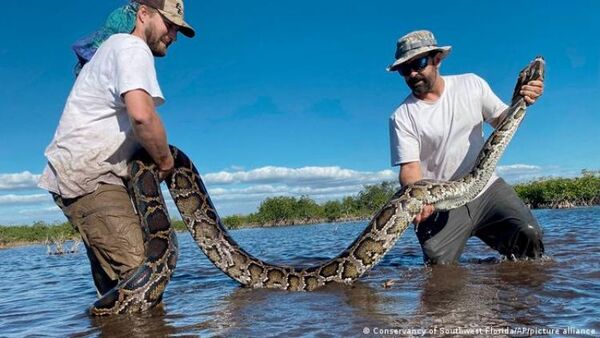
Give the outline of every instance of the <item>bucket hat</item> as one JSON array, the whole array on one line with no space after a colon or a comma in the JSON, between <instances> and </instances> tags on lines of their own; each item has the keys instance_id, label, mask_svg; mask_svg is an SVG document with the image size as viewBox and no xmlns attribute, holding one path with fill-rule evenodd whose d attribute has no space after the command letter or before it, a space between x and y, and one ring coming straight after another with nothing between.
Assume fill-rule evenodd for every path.
<instances>
[{"instance_id":1,"label":"bucket hat","mask_svg":"<svg viewBox=\"0 0 600 338\"><path fill-rule=\"evenodd\" d=\"M438 46L435 38L432 32L425 30L417 30L409 33L400 38L397 42L395 57L396 60L387 68L387 71L396 71L398 66L407 61L421 54L437 50L442 51L442 58L445 58L450 53L452 46Z\"/></svg>"}]
</instances>

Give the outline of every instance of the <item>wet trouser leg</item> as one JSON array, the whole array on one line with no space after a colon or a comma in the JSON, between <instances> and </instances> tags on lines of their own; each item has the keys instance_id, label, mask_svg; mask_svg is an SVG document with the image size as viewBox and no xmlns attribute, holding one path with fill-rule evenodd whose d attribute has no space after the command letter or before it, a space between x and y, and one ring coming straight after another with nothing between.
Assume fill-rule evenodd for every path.
<instances>
[{"instance_id":1,"label":"wet trouser leg","mask_svg":"<svg viewBox=\"0 0 600 338\"><path fill-rule=\"evenodd\" d=\"M512 187L505 183L503 179L498 179L490 188L488 193L482 195L480 199L474 201L473 216L474 224L473 235L478 237L489 246L510 259L540 258L544 252L544 247L542 241L542 231L537 221L529 209L520 199Z\"/></svg>"},{"instance_id":2,"label":"wet trouser leg","mask_svg":"<svg viewBox=\"0 0 600 338\"><path fill-rule=\"evenodd\" d=\"M104 294L132 272L145 260L143 236L138 217L133 208L127 190L121 186L105 184L101 184L95 192L72 200L63 200L58 195L53 195L57 204L74 227L80 234L85 245L90 264L95 285L99 294Z\"/></svg>"},{"instance_id":3,"label":"wet trouser leg","mask_svg":"<svg viewBox=\"0 0 600 338\"><path fill-rule=\"evenodd\" d=\"M456 263L463 251L467 240L472 236L476 236L503 255L511 259L530 258L538 258L543 254L542 233L538 223L529 210L518 197L513 189L503 179L498 179L479 197L463 206L452 210L435 213L425 221L415 227L417 236L422 247L425 262L429 264L441 264Z\"/></svg>"},{"instance_id":4,"label":"wet trouser leg","mask_svg":"<svg viewBox=\"0 0 600 338\"><path fill-rule=\"evenodd\" d=\"M425 263L430 264L448 264L456 262L462 253L465 245L472 232L472 224L467 207L463 206L458 208L447 211L436 212L423 222L415 227L417 236L422 248Z\"/></svg>"}]
</instances>

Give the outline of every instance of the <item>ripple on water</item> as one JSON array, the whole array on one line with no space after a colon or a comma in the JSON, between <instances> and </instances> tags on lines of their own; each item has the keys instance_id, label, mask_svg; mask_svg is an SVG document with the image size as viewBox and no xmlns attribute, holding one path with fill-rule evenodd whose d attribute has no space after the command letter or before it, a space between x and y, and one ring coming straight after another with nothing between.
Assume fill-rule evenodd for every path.
<instances>
[{"instance_id":1,"label":"ripple on water","mask_svg":"<svg viewBox=\"0 0 600 338\"><path fill-rule=\"evenodd\" d=\"M177 268L164 296L164 307L145 314L104 318L89 318L85 312L96 297L85 252L63 256L47 256L45 247L40 245L0 250L0 273L4 279L0 286L0 336L21 336L45 334L51 336L108 336L112 337L185 335L250 336L278 335L301 336L360 336L364 327L417 328L438 325L470 327L485 325L499 327L526 325L537 327L567 326L600 330L600 256L595 233L600 225L600 208L534 211L543 227L547 259L530 262L506 262L477 239L470 240L458 266L424 267L420 248L411 228L381 263L352 286L332 285L311 293L293 293L276 290L251 290L240 287L211 264L187 234L179 234L180 254ZM362 230L366 221L334 225L317 225L232 231L232 236L247 250L261 259L279 263L310 265L333 257L349 245Z\"/></svg>"}]
</instances>

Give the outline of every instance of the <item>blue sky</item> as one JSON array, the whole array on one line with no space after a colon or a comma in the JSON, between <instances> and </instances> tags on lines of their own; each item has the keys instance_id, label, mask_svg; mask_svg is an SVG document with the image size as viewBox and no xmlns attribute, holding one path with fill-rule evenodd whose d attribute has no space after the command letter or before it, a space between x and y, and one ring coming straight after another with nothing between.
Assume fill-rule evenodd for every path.
<instances>
[{"instance_id":1,"label":"blue sky","mask_svg":"<svg viewBox=\"0 0 600 338\"><path fill-rule=\"evenodd\" d=\"M442 74L475 73L486 79L500 98L509 100L517 72L537 54L547 59L546 93L532 109L500 163L499 173L513 183L541 176L574 176L582 169L600 169L598 146L600 142L600 48L598 44L600 1L583 1L555 4L544 1L519 2L463 1L402 2L398 1L242 1L186 0L186 20L198 31L194 40L180 36L165 58L156 60L158 78L167 101L159 110L169 133L169 141L188 153L205 177L217 207L223 215L252 212L266 196L307 194L321 202L355 193L364 185L396 177L397 168L390 168L387 118L409 92L400 76L384 71L393 58L396 39L415 29L432 29L440 44L454 46L451 54L442 64ZM74 55L69 47L76 40L100 27L109 12L125 2L121 1L66 1L7 2L3 7L7 15L2 19L6 32L0 51L0 224L26 224L40 219L48 222L65 220L45 192L34 187L45 163L43 152L53 134L73 82Z\"/></svg>"}]
</instances>

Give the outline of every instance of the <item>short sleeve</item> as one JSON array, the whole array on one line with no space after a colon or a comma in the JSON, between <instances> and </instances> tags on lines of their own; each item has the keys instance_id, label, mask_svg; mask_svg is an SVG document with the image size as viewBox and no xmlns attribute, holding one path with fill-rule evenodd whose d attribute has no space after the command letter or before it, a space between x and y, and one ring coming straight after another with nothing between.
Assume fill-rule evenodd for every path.
<instances>
[{"instance_id":1,"label":"short sleeve","mask_svg":"<svg viewBox=\"0 0 600 338\"><path fill-rule=\"evenodd\" d=\"M505 103L500 100L492 90L489 85L485 80L478 76L476 76L481 89L481 96L482 114L483 118L487 123L491 123L494 119L498 118L501 114L507 107Z\"/></svg>"},{"instance_id":2,"label":"short sleeve","mask_svg":"<svg viewBox=\"0 0 600 338\"><path fill-rule=\"evenodd\" d=\"M392 115L389 120L389 131L390 143L391 165L393 166L397 166L403 163L418 161L420 160L420 144L417 132L413 123L405 116L402 118L401 113L397 112Z\"/></svg>"},{"instance_id":3,"label":"short sleeve","mask_svg":"<svg viewBox=\"0 0 600 338\"><path fill-rule=\"evenodd\" d=\"M117 91L120 96L129 91L139 89L146 91L153 99L155 106L158 106L164 103L164 98L158 83L154 63L154 58L148 49L135 46L120 50L116 54L116 87Z\"/></svg>"}]
</instances>

